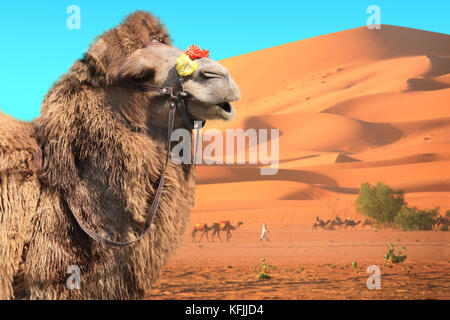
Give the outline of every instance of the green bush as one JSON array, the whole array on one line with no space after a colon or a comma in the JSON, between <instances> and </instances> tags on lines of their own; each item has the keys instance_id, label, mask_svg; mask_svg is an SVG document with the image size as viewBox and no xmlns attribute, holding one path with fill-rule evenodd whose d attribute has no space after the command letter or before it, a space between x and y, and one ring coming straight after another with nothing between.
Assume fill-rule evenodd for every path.
<instances>
[{"instance_id":1,"label":"green bush","mask_svg":"<svg viewBox=\"0 0 450 320\"><path fill-rule=\"evenodd\" d=\"M267 274L263 272L260 272L257 277L258 279L263 280L267 280L272 279L270 278L272 277Z\"/></svg>"},{"instance_id":2,"label":"green bush","mask_svg":"<svg viewBox=\"0 0 450 320\"><path fill-rule=\"evenodd\" d=\"M391 243L390 242L388 246L389 248L388 253L386 253L384 257L386 262L395 263L402 263L406 260L407 256L404 254L403 253L404 251L405 253L406 249L405 247L402 247L402 251L398 251L397 256L394 252L394 245Z\"/></svg>"},{"instance_id":3,"label":"green bush","mask_svg":"<svg viewBox=\"0 0 450 320\"><path fill-rule=\"evenodd\" d=\"M429 209L420 210L415 207L410 208L406 206L403 206L398 214L395 218L395 223L400 229L405 231L412 230L432 230L434 225L435 219L439 212L439 208Z\"/></svg>"},{"instance_id":4,"label":"green bush","mask_svg":"<svg viewBox=\"0 0 450 320\"><path fill-rule=\"evenodd\" d=\"M271 279L271 276L266 273L269 266L266 263L266 262L265 258L262 258L261 261L261 271L257 276L258 279L265 280Z\"/></svg>"},{"instance_id":5,"label":"green bush","mask_svg":"<svg viewBox=\"0 0 450 320\"><path fill-rule=\"evenodd\" d=\"M404 198L404 194L402 190L394 190L381 182L377 182L376 186L372 186L368 183L363 183L361 186L359 195L356 201L356 207L357 211L375 220L377 224L386 225L391 225L393 224L398 213L405 204Z\"/></svg>"}]
</instances>

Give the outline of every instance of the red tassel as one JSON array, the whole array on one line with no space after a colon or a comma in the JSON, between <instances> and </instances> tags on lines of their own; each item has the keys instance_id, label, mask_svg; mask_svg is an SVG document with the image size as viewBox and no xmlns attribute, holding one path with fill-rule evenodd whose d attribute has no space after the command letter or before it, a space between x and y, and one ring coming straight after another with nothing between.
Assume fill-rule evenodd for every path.
<instances>
[{"instance_id":1,"label":"red tassel","mask_svg":"<svg viewBox=\"0 0 450 320\"><path fill-rule=\"evenodd\" d=\"M189 46L185 53L193 60L199 58L203 58L201 57L208 58L209 56L209 51L204 49L202 51L201 48L199 46L192 44L194 45Z\"/></svg>"}]
</instances>

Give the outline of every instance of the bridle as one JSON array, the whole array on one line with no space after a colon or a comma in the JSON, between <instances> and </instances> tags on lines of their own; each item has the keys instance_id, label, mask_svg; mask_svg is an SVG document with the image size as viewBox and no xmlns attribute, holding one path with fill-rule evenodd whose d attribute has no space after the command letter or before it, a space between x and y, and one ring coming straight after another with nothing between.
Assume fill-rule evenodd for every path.
<instances>
[{"instance_id":1,"label":"bridle","mask_svg":"<svg viewBox=\"0 0 450 320\"><path fill-rule=\"evenodd\" d=\"M176 85L172 87L166 87L149 84L145 85L144 91L155 92L161 95L170 95L170 100L168 122L168 127L167 150L165 161L157 189L150 210L146 219L145 226L140 235L134 240L127 242L117 242L106 238L94 232L86 227L76 212L72 208L66 196L64 199L68 207L80 228L91 238L96 241L103 244L116 247L125 247L133 244L142 239L148 233L160 203L164 182L166 171L168 165L170 153L171 137L173 129L176 110L178 110L183 119L185 126L191 131L194 127L193 121L186 108L185 100L189 97L184 90L183 84L184 80L181 76L178 80ZM196 161L194 159L194 167ZM195 149L195 156L197 152Z\"/></svg>"},{"instance_id":2,"label":"bridle","mask_svg":"<svg viewBox=\"0 0 450 320\"><path fill-rule=\"evenodd\" d=\"M171 100L171 104L175 104L175 105L181 116L185 125L188 130L194 130L194 120L188 112L186 107L185 100L188 99L188 94L184 90L184 78L179 77L175 86L171 87L158 86L153 84L146 84L142 86L144 91L160 93L158 94L163 95L169 95Z\"/></svg>"}]
</instances>

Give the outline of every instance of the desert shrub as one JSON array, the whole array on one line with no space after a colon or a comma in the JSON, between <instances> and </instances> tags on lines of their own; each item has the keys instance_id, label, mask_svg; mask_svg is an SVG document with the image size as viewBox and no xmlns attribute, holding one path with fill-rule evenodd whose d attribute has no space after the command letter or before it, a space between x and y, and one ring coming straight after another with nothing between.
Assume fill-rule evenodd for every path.
<instances>
[{"instance_id":1,"label":"desert shrub","mask_svg":"<svg viewBox=\"0 0 450 320\"><path fill-rule=\"evenodd\" d=\"M448 218L450 218L450 210L448 210L445 212L445 216Z\"/></svg>"},{"instance_id":2,"label":"desert shrub","mask_svg":"<svg viewBox=\"0 0 450 320\"><path fill-rule=\"evenodd\" d=\"M261 271L257 276L258 279L265 280L271 279L271 276L267 274L267 272L268 266L265 261L266 261L265 258L262 258L261 261Z\"/></svg>"},{"instance_id":3,"label":"desert shrub","mask_svg":"<svg viewBox=\"0 0 450 320\"><path fill-rule=\"evenodd\" d=\"M377 224L386 225L391 225L393 224L398 213L405 204L404 198L404 194L402 190L394 190L381 182L377 182L376 186L372 186L368 183L363 183L361 186L359 195L356 201L356 207L357 211L375 220Z\"/></svg>"},{"instance_id":4,"label":"desert shrub","mask_svg":"<svg viewBox=\"0 0 450 320\"><path fill-rule=\"evenodd\" d=\"M388 251L385 255L384 257L386 262L397 264L395 263L402 263L405 261L407 257L404 253L406 251L406 247L402 247L402 251L398 251L397 256L394 252L394 245L391 243L389 243L388 246L389 250Z\"/></svg>"},{"instance_id":5,"label":"desert shrub","mask_svg":"<svg viewBox=\"0 0 450 320\"><path fill-rule=\"evenodd\" d=\"M432 230L435 222L435 219L439 212L439 208L429 209L420 210L415 207L410 208L406 206L402 206L401 210L395 218L395 223L400 229L405 231L410 230Z\"/></svg>"},{"instance_id":6,"label":"desert shrub","mask_svg":"<svg viewBox=\"0 0 450 320\"><path fill-rule=\"evenodd\" d=\"M272 277L267 274L263 272L260 272L257 277L258 279L263 280L267 280L271 278Z\"/></svg>"}]
</instances>

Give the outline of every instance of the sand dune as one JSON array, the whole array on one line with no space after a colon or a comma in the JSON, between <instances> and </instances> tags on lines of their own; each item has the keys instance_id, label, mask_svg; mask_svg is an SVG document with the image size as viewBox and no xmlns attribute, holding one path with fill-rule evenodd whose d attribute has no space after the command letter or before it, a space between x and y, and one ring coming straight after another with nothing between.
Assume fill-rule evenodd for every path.
<instances>
[{"instance_id":1,"label":"sand dune","mask_svg":"<svg viewBox=\"0 0 450 320\"><path fill-rule=\"evenodd\" d=\"M445 87L439 90L420 92L388 92L361 96L338 103L324 110L323 112L345 116L361 120L375 122L398 122L431 119L446 117L449 115L448 106L450 99L450 89ZM423 81L422 85L427 84Z\"/></svg>"},{"instance_id":2,"label":"sand dune","mask_svg":"<svg viewBox=\"0 0 450 320\"><path fill-rule=\"evenodd\" d=\"M298 111L320 111L342 101L365 95L393 91L403 91L408 89L408 80L421 76L433 77L448 73L449 43L448 35L392 26L385 25L379 30L369 30L365 27L335 33L291 43L227 59L222 61L240 85L242 98L237 119L231 125L241 127L241 121L250 115L259 115L285 109L290 106ZM292 111L289 107L286 112Z\"/></svg>"},{"instance_id":3,"label":"sand dune","mask_svg":"<svg viewBox=\"0 0 450 320\"><path fill-rule=\"evenodd\" d=\"M351 65L366 64L374 61L390 59L396 57L403 57L424 55L445 56L449 53L448 35L392 26L384 25L380 30L370 30L364 27L326 35L299 41L247 54L222 61L238 81L243 93L243 103L251 99L259 99L262 93L293 83L306 75L312 74L320 71L331 72L338 72L343 68Z\"/></svg>"},{"instance_id":4,"label":"sand dune","mask_svg":"<svg viewBox=\"0 0 450 320\"><path fill-rule=\"evenodd\" d=\"M240 86L243 100L236 104L237 114L235 121L225 124L210 122L206 128L249 128L260 129L279 128L280 170L275 176L261 176L258 166L241 165L227 166L199 166L197 196L192 220L205 209L225 218L235 217L238 211L241 220L253 219L252 210L267 212L263 218L276 224L276 214L271 218L270 212L276 212L283 200L282 208L289 202L296 208L309 207L312 201L324 201L331 199L344 199L350 201L348 215L355 214L352 204L362 182L374 183L379 180L403 190L413 198L420 193L423 204L432 204L450 210L450 87L450 36L413 29L385 25L379 30L369 30L364 27L308 39L231 58L222 61ZM296 213L291 216L292 224L308 224L311 218L310 214ZM330 215L324 205L314 211ZM259 202L264 202L263 208L257 207Z\"/></svg>"}]
</instances>

